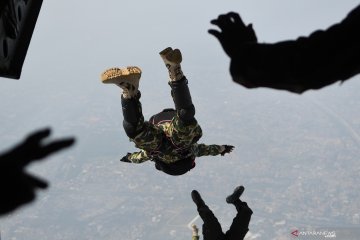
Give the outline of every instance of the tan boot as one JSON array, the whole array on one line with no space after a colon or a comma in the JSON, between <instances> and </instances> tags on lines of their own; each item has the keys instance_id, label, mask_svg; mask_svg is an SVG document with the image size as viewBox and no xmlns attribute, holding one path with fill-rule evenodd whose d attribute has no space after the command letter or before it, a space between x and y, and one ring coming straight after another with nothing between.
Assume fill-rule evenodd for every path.
<instances>
[{"instance_id":1,"label":"tan boot","mask_svg":"<svg viewBox=\"0 0 360 240\"><path fill-rule=\"evenodd\" d=\"M184 77L183 72L182 72L180 63L182 62L182 56L180 50L178 49L173 50L172 48L168 47L159 53L165 64L169 72L170 81L176 81L181 79Z\"/></svg>"},{"instance_id":2,"label":"tan boot","mask_svg":"<svg viewBox=\"0 0 360 240\"><path fill-rule=\"evenodd\" d=\"M199 236L198 233L198 229L196 225L194 224L191 225L192 229L192 236Z\"/></svg>"},{"instance_id":3,"label":"tan boot","mask_svg":"<svg viewBox=\"0 0 360 240\"><path fill-rule=\"evenodd\" d=\"M129 66L125 68L112 68L108 69L101 74L101 79L104 84L115 84L121 88L122 88L123 92L122 94L124 98L131 98L137 95L141 74L141 70L139 67L133 66Z\"/></svg>"}]
</instances>

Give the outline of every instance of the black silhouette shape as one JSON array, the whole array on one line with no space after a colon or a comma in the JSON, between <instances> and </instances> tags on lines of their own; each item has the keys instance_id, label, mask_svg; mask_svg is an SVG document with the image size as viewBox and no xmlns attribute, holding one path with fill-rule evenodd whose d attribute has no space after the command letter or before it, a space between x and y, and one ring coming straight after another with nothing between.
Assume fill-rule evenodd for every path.
<instances>
[{"instance_id":1,"label":"black silhouette shape","mask_svg":"<svg viewBox=\"0 0 360 240\"><path fill-rule=\"evenodd\" d=\"M13 1L3 1L0 6L0 10L1 18L3 22L3 26L6 34L9 38L15 39L18 35L19 31L17 21L17 15L16 11L15 2Z\"/></svg>"},{"instance_id":2,"label":"black silhouette shape","mask_svg":"<svg viewBox=\"0 0 360 240\"><path fill-rule=\"evenodd\" d=\"M202 232L205 240L242 240L245 236L249 229L249 224L251 219L252 211L248 206L246 202L241 202L240 197L244 190L244 186L239 186L235 188L233 193L226 198L226 203L232 204L236 207L237 213L231 225L229 230L224 234L221 226L216 217L210 209L205 203L198 192L194 189L191 194L193 200L197 207L198 212L204 223L203 222ZM193 225L193 239L199 239L197 235L197 227Z\"/></svg>"},{"instance_id":3,"label":"black silhouette shape","mask_svg":"<svg viewBox=\"0 0 360 240\"><path fill-rule=\"evenodd\" d=\"M27 52L42 4L43 0L1 0L0 3L0 71L0 77L19 79L21 75L22 68Z\"/></svg>"},{"instance_id":4,"label":"black silhouette shape","mask_svg":"<svg viewBox=\"0 0 360 240\"><path fill-rule=\"evenodd\" d=\"M69 147L74 144L75 140L74 138L65 138L52 141L47 141L46 138L50 135L51 131L50 129L43 129L31 134L22 142L0 156L0 187L1 191L0 206L0 214L5 214L10 212L21 206L34 200L35 196L35 192L38 188L43 189L48 187L47 182L32 175L26 172L25 171L25 167L32 162L41 160L50 155L61 150ZM46 140L46 144L42 142Z\"/></svg>"},{"instance_id":5,"label":"black silhouette shape","mask_svg":"<svg viewBox=\"0 0 360 240\"><path fill-rule=\"evenodd\" d=\"M358 33L360 26L360 6L358 6L349 13L345 19L325 30L317 30L307 37L299 37L298 39L279 42L271 44L267 43L258 43L256 35L251 24L246 25L237 13L233 12L221 15L216 19L210 22L219 27L220 31L213 29L209 30L209 33L218 39L227 55L231 58L230 71L233 80L247 88L267 87L277 89L287 90L296 93L302 93L310 89L319 89L338 81L342 82L352 77L360 72L360 34Z\"/></svg>"}]
</instances>

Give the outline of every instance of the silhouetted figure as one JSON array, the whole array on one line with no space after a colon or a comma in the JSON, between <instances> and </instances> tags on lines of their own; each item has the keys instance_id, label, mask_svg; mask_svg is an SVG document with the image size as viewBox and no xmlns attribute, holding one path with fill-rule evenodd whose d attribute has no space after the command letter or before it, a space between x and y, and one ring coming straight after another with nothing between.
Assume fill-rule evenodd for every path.
<instances>
[{"instance_id":1,"label":"silhouetted figure","mask_svg":"<svg viewBox=\"0 0 360 240\"><path fill-rule=\"evenodd\" d=\"M149 160L154 161L157 169L171 175L181 175L191 170L195 165L195 157L210 155L223 155L232 151L234 147L229 145L214 145L196 144L202 135L202 131L195 117L195 108L192 102L190 92L188 86L188 81L182 72L180 64L182 60L181 52L177 49L167 48L159 53L168 69L170 78L169 83L176 110L172 109L166 109L159 113L151 117L150 121L144 121L141 104L139 100L141 95L138 89L141 75L141 71L139 67L116 68L112 68L105 71L101 76L103 83L110 83L115 84L123 89L121 101L124 119L123 124L126 134L130 139L141 151L133 153L129 153L120 160L124 162L141 163Z\"/></svg>"},{"instance_id":2,"label":"silhouetted figure","mask_svg":"<svg viewBox=\"0 0 360 240\"><path fill-rule=\"evenodd\" d=\"M204 240L242 240L245 236L249 229L249 223L253 212L248 206L246 202L241 202L240 197L244 190L244 186L239 186L235 188L233 193L226 198L226 203L232 204L236 207L237 213L231 225L229 230L224 234L221 226L216 217L210 209L205 203L198 192L194 189L191 194L193 200L197 207L198 212L204 223L202 229ZM198 240L197 227L192 225L193 229L193 240Z\"/></svg>"},{"instance_id":3,"label":"silhouetted figure","mask_svg":"<svg viewBox=\"0 0 360 240\"><path fill-rule=\"evenodd\" d=\"M272 44L264 43L258 43L256 35L251 24L246 25L237 13L231 12L227 14L221 15L216 19L210 22L219 27L220 31L212 29L208 32L215 36L220 42L227 55L231 58L230 71L233 80L247 88L266 87L286 90L297 93L301 93L310 89L318 89L338 81L344 81L359 73L360 73L360 6L358 6L341 22L332 26L325 30L320 30L313 32L309 37L300 37L295 40L284 41Z\"/></svg>"},{"instance_id":4,"label":"silhouetted figure","mask_svg":"<svg viewBox=\"0 0 360 240\"><path fill-rule=\"evenodd\" d=\"M32 175L26 172L25 171L25 167L29 164L34 161L42 160L49 155L71 146L76 141L72 138L66 138L53 141L49 141L45 139L50 135L50 129L45 129L36 132L27 137L24 141L0 156L0 189L1 193L0 202L0 214L6 214L24 204L31 202L35 197L35 192L37 188L45 189L48 185L47 182ZM41 141L47 141L44 143Z\"/></svg>"}]
</instances>

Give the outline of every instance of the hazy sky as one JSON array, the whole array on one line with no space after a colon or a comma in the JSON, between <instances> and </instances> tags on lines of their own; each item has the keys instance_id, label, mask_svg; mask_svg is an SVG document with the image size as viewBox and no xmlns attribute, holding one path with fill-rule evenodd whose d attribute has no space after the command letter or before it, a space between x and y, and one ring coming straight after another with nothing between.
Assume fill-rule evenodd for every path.
<instances>
[{"instance_id":1,"label":"hazy sky","mask_svg":"<svg viewBox=\"0 0 360 240\"><path fill-rule=\"evenodd\" d=\"M260 42L274 42L306 35L317 29L323 29L343 19L360 2L353 0L293 0L228 0L224 1L204 0L160 0L154 1L124 0L75 0L45 0L42 7L23 68L20 80L0 78L1 94L0 107L1 111L0 128L1 151L19 141L29 132L45 126L53 127L55 137L74 135L78 138L77 145L65 154L88 155L89 151L97 151L87 145L89 139L97 138L100 145L116 145L116 140L125 142L121 149L109 150L119 154L129 152L131 144L126 142L122 133L119 91L116 87L100 84L100 73L108 67L138 65L143 71L140 87L145 118L172 104L167 83L167 72L158 54L163 49L167 47L180 48L183 54L183 71L189 79L193 100L198 108L197 117L202 121L201 125L208 133L207 139L215 140L220 133L208 129L227 129L230 125L212 125L211 118L229 120L230 115L216 113L224 103L228 104L223 108L236 115L239 107L247 108L241 104L255 102L260 103L269 102L280 103L293 102L300 104L303 99L317 99L321 104L328 101L343 100L344 108L353 102L358 103L360 98L358 94L352 94L353 98L349 101L345 97L360 87L356 81L349 81L340 86L336 84L318 91L310 91L300 96L282 91L266 89L248 90L232 82L228 71L229 61L217 40L206 32L211 26L209 22L220 14L232 11L238 12L246 23L252 23ZM120 135L115 141L100 133L109 126L113 126L115 135ZM42 176L50 180L57 179L50 172L42 170ZM358 139L358 133L345 125L344 131L350 131L354 139ZM270 110L257 105L260 114ZM352 106L354 112L359 112L359 105ZM239 141L240 149L244 136ZM268 129L269 134L277 134ZM240 122L244 127L248 123ZM312 118L311 114L303 117ZM226 190L232 189L232 184ZM237 184L235 178L232 183ZM103 148L99 151L108 151Z\"/></svg>"},{"instance_id":2,"label":"hazy sky","mask_svg":"<svg viewBox=\"0 0 360 240\"><path fill-rule=\"evenodd\" d=\"M58 104L76 102L79 96L117 94L116 90L99 85L99 74L108 67L116 66L139 65L143 70L141 88L148 88L158 81L163 82L167 74L157 53L168 46L182 49L184 57L183 67L187 76L200 76L209 68L215 69L224 79L202 79L193 85L214 81L243 90L231 82L228 72L228 60L216 39L206 32L211 26L209 21L222 13L233 11L239 12L246 23L252 22L260 42L272 42L307 35L315 29L324 28L343 19L348 12L357 5L359 1L351 0L344 1L328 0L309 1L263 0L198 1L141 1L137 0L121 1L110 0L96 1L62 1L46 0L43 4L24 65L20 81L1 78L2 108L14 114L26 117L28 112L44 108L44 103L55 112ZM16 128L21 128L20 132L27 132L35 127L50 124L56 127L56 122L41 119L34 125L22 124ZM54 103L40 98L42 94L59 96ZM161 88L158 92L167 94L167 88ZM61 94L65 94L67 98L61 98Z\"/></svg>"}]
</instances>

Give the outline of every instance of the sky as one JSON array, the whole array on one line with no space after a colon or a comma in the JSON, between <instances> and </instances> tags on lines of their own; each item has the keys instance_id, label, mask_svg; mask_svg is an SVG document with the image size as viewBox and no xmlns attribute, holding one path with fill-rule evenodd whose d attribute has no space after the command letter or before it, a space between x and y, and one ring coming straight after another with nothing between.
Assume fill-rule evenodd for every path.
<instances>
[{"instance_id":1,"label":"sky","mask_svg":"<svg viewBox=\"0 0 360 240\"><path fill-rule=\"evenodd\" d=\"M330 115L334 113L326 103L338 99L350 113L349 105L354 107L354 112L359 109L350 104L360 102L360 97L353 92L360 86L354 79L346 82L342 85L335 84L318 91L310 91L300 95L268 89L258 89L248 90L232 82L228 71L229 61L217 40L206 32L212 27L210 21L219 15L231 11L238 12L246 23L253 23L259 42L275 42L305 36L318 29L324 29L344 18L349 11L360 3L354 0L339 1L331 0L303 1L267 0L192 1L188 0L177 1L111 0L96 1L92 0L64 1L46 0L43 4L24 64L20 80L0 78L1 101L0 138L3 150L9 148L35 129L50 126L53 130L53 137L74 136L78 139L76 146L54 157L56 161L73 156L89 156L109 152L114 155L131 151L132 145L125 139L121 125L120 90L114 86L102 85L100 81L100 75L106 68L138 65L143 71L140 86L144 114L147 118L157 111L172 105L167 84L167 71L158 54L163 49L167 47L179 48L183 55L183 70L189 81L193 99L197 108L198 119L202 120L202 126L208 133L205 140L216 140L220 135L224 140L257 141L248 136L223 136L214 130L232 131L226 122L234 123L234 116L238 117L242 127L250 129L251 123L241 121L242 116L239 109L251 109L261 116L269 111L267 103L272 102L279 104L290 102L300 105L305 101L311 104L317 103ZM61 163L44 163L44 167L36 165L31 169L55 184L58 177L53 175L52 166L61 167ZM353 139L358 139L360 127L349 123L360 123L350 114L339 120L345 122L343 132L349 131ZM275 107L268 117L278 117L277 113L286 111ZM239 146L239 151L243 150L245 155L255 154L244 147ZM93 143L94 139L98 140L99 148L97 152L89 142ZM212 192L206 185L196 185L205 192ZM101 133L109 128L114 129L110 139L108 134ZM236 183L234 179L227 189L231 190ZM267 128L268 134L275 137L276 133ZM116 149L117 141L122 142L121 149ZM28 213L20 210L18 217ZM6 219L7 224L12 221L11 216ZM259 104L253 108L250 104ZM311 118L311 114L302 117ZM51 188L46 194L42 195L51 194Z\"/></svg>"},{"instance_id":2,"label":"sky","mask_svg":"<svg viewBox=\"0 0 360 240\"><path fill-rule=\"evenodd\" d=\"M163 83L166 71L159 60L158 52L169 46L181 49L184 56L183 68L189 76L201 76L207 68L213 68L222 73L222 83L243 90L240 86L234 86L227 71L229 60L214 37L210 36L207 31L211 26L209 22L220 14L232 11L238 12L245 22L253 24L260 42L271 42L295 38L301 35L307 35L316 29L325 28L345 17L348 12L357 5L357 1L306 1L286 1L282 0L268 1L211 1L158 1L149 3L144 1L60 1L44 1L23 68L21 79L17 81L2 78L3 101L11 112L19 108L19 103L24 109L15 114L20 114L42 107L41 93L60 96L58 103L66 103L76 102L79 96L95 94L101 95L115 93L116 90L99 85L99 75L105 69L114 66L138 65L143 71L141 87L148 88L158 81ZM40 120L36 126L23 125L21 131L25 132L48 123L55 127L56 121ZM40 104L20 104L24 102L38 101ZM56 111L56 103L48 102L52 107ZM157 93L168 94L162 88ZM198 81L193 85L200 86L204 83ZM65 100L60 95L69 93ZM203 80L209 82L210 78Z\"/></svg>"}]
</instances>

